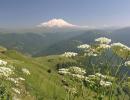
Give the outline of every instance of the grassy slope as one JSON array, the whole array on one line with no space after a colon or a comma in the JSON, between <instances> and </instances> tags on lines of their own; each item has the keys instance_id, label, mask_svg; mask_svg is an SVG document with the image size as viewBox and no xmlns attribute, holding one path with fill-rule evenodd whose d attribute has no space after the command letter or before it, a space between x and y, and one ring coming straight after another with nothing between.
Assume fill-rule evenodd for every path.
<instances>
[{"instance_id":1,"label":"grassy slope","mask_svg":"<svg viewBox=\"0 0 130 100\"><path fill-rule=\"evenodd\" d=\"M55 56L51 57L43 58L34 59L30 57L23 56L23 55L15 51L8 51L3 54L0 54L0 58L5 60L13 64L16 68L18 70L23 67L29 69L31 74L30 76L26 76L26 77L19 72L18 75L20 75L26 79L26 81L25 85L27 89L31 94L32 96L36 96L37 98L37 99L41 100L45 99L46 100L53 100L53 98L58 98L58 100L60 100L64 99L65 95L65 91L63 87L62 89L60 78L61 80L61 76L58 75L53 69L55 66L56 62L58 62L58 58L54 57ZM48 62L49 59L53 59L55 58L55 63L51 62L53 63ZM52 68L52 73L48 73L47 70L49 69ZM62 60L64 61L66 60L64 59ZM59 59L61 60L63 59Z\"/></svg>"},{"instance_id":2,"label":"grassy slope","mask_svg":"<svg viewBox=\"0 0 130 100\"><path fill-rule=\"evenodd\" d=\"M11 63L15 66L16 66L16 70L18 70L18 72L17 74L26 79L25 83L25 87L27 90L31 95L30 97L26 96L21 100L66 100L67 96L67 94L65 90L62 82L60 81L63 79L65 79L69 84L69 86L74 87L76 87L78 90L79 97L78 95L75 99L76 100L93 100L94 95L95 93L88 89L84 87L83 88L85 89L81 90L80 82L76 82L70 78L66 76L64 76L64 78L58 74L57 73L56 68L56 64L58 63L71 61L72 62L76 62L72 59L70 59L57 56L51 56L35 58L36 59L29 57L25 56L18 52L9 50L10 51L6 51L4 54L0 54L0 58L5 60ZM30 76L26 76L24 75L19 71L22 67L25 68L29 69L29 70L31 74ZM84 97L82 96L81 91L84 91ZM46 70L51 69L51 73L46 72L48 71ZM71 100L73 100L72 97Z\"/></svg>"}]
</instances>

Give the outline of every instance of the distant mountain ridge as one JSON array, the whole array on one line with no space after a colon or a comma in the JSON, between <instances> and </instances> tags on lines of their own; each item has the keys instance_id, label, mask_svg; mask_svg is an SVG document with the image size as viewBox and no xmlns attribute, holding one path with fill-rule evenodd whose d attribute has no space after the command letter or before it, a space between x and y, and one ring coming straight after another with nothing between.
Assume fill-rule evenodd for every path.
<instances>
[{"instance_id":1,"label":"distant mountain ridge","mask_svg":"<svg viewBox=\"0 0 130 100\"><path fill-rule=\"evenodd\" d=\"M64 32L64 30L61 34L61 32L57 32L45 33L47 32L39 33L20 33L22 34L16 33L9 33L3 34L5 33L0 33L0 45L7 47L5 48L14 49L20 51L27 54L33 55L37 55L37 53L41 52L41 51L46 49L47 48L49 47L47 46L53 45L53 44L67 39L80 34L84 32L76 31L72 31Z\"/></svg>"},{"instance_id":2,"label":"distant mountain ridge","mask_svg":"<svg viewBox=\"0 0 130 100\"><path fill-rule=\"evenodd\" d=\"M127 28L122 28L122 29L107 31L109 30L105 31L107 30L90 30L83 33L85 34L81 34L79 35L66 40L63 40L63 41L59 43L54 43L56 44L52 45L49 47L44 51L44 50L37 55L40 55L45 54L49 55L54 54L58 54L62 53L66 51L75 51L76 53L77 49L76 49L79 44L82 43L80 44L85 43L93 43L93 40L99 37L107 37L113 40L111 41L114 42L120 42L126 45L130 46L130 29L129 27Z\"/></svg>"},{"instance_id":3,"label":"distant mountain ridge","mask_svg":"<svg viewBox=\"0 0 130 100\"><path fill-rule=\"evenodd\" d=\"M124 28L116 30L104 29L98 29L84 30L76 29L78 30L72 29L67 29L69 30L63 29L63 31L61 27L61 29L55 29L57 30L53 31L54 30L46 32L42 31L38 33L34 32L22 33L21 34L17 33L8 33L4 34L0 33L0 45L1 45L10 49L15 49L24 53L35 56L48 55L54 54L58 54L62 53L66 51L76 51L75 47L81 43L89 43L93 42L94 39L103 36L105 36L112 39L115 42L121 42L129 46L130 46L130 38L129 40L130 34L130 28L128 27L129 28Z\"/></svg>"}]
</instances>

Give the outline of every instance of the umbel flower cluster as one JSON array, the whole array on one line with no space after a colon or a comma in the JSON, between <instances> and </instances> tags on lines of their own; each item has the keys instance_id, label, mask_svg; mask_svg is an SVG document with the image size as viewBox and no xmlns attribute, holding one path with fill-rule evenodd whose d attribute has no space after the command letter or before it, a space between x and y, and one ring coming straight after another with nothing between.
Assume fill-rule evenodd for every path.
<instances>
[{"instance_id":1,"label":"umbel flower cluster","mask_svg":"<svg viewBox=\"0 0 130 100\"><path fill-rule=\"evenodd\" d=\"M78 53L72 52L64 52L66 53L62 54L62 56L67 57L73 57L78 55Z\"/></svg>"},{"instance_id":2,"label":"umbel flower cluster","mask_svg":"<svg viewBox=\"0 0 130 100\"><path fill-rule=\"evenodd\" d=\"M128 69L130 66L130 47L118 42L119 43L110 43L113 41L110 39L105 37L96 38L94 43L90 45L88 44L83 44L76 47L80 50L79 51L78 53L66 52L62 55L65 57L73 57L79 64L79 67L73 66L71 66L67 68L62 68L58 70L58 73L62 75L66 75L72 78L82 81L81 83L85 83L81 85L85 85L95 91L99 91L96 93L101 96L103 96L107 94L111 99L113 95L112 92L114 91L118 91L118 88L124 88L124 84L127 84L126 80L128 79L128 71L130 70L126 70L126 72L121 73L123 68ZM82 66L81 68L80 66L81 64ZM77 56L76 58L74 57ZM86 69L83 69L84 68Z\"/></svg>"},{"instance_id":3,"label":"umbel flower cluster","mask_svg":"<svg viewBox=\"0 0 130 100\"><path fill-rule=\"evenodd\" d=\"M120 57L124 59L128 58L130 55L130 47L127 46L123 44L118 42L119 43L115 43L109 44L111 43L111 39L109 39L105 37L101 37L96 39L95 40L96 43L93 45L84 44L87 45L82 47L82 45L81 45L76 48L82 49L86 49L84 51L84 55L87 56L98 56L102 54L103 53L105 52L103 51L112 50L113 53Z\"/></svg>"},{"instance_id":4,"label":"umbel flower cluster","mask_svg":"<svg viewBox=\"0 0 130 100\"><path fill-rule=\"evenodd\" d=\"M58 73L62 75L67 75L71 77L79 80L86 81L87 84L94 85L99 85L103 87L108 87L112 85L112 80L113 82L114 78L106 75L102 75L101 73L96 73L93 75L88 75L87 77L85 69L79 67L73 66L69 68L63 68L59 69Z\"/></svg>"},{"instance_id":5,"label":"umbel flower cluster","mask_svg":"<svg viewBox=\"0 0 130 100\"><path fill-rule=\"evenodd\" d=\"M81 75L86 73L86 71L85 70L80 68L80 67L73 66L68 68L63 68L59 69L59 73L62 74L77 74Z\"/></svg>"},{"instance_id":6,"label":"umbel flower cluster","mask_svg":"<svg viewBox=\"0 0 130 100\"><path fill-rule=\"evenodd\" d=\"M78 48L83 49L88 49L90 46L87 44L83 44L79 46L78 47Z\"/></svg>"},{"instance_id":7,"label":"umbel flower cluster","mask_svg":"<svg viewBox=\"0 0 130 100\"><path fill-rule=\"evenodd\" d=\"M15 67L10 64L6 61L4 60L0 60L0 79L4 81L2 81L3 83L5 80L6 84L8 81L10 84L10 86L8 86L12 89L9 91L12 91L13 97L16 95L20 95L22 91L23 92L24 91L23 88L24 87L20 85L25 81L25 78L19 76L14 72L16 72ZM24 68L23 69L22 67L21 72L26 75L30 75L30 73L28 69ZM1 83L1 82L0 80L0 85Z\"/></svg>"},{"instance_id":8,"label":"umbel flower cluster","mask_svg":"<svg viewBox=\"0 0 130 100\"><path fill-rule=\"evenodd\" d=\"M105 37L101 37L96 39L95 40L95 41L101 44L109 44L111 41L112 40Z\"/></svg>"},{"instance_id":9,"label":"umbel flower cluster","mask_svg":"<svg viewBox=\"0 0 130 100\"><path fill-rule=\"evenodd\" d=\"M30 73L28 69L24 68L22 68L23 73L29 75L30 75Z\"/></svg>"},{"instance_id":10,"label":"umbel flower cluster","mask_svg":"<svg viewBox=\"0 0 130 100\"><path fill-rule=\"evenodd\" d=\"M13 69L8 67L5 66L7 66L7 62L3 60L0 60L0 77L8 77L13 74Z\"/></svg>"},{"instance_id":11,"label":"umbel flower cluster","mask_svg":"<svg viewBox=\"0 0 130 100\"><path fill-rule=\"evenodd\" d=\"M85 77L85 81L89 83L91 86L94 85L104 87L110 87L111 86L113 81L114 81L114 77L109 76L105 75L103 75L100 73L96 73L93 75L87 75L89 76Z\"/></svg>"},{"instance_id":12,"label":"umbel flower cluster","mask_svg":"<svg viewBox=\"0 0 130 100\"><path fill-rule=\"evenodd\" d=\"M130 61L126 61L125 63L125 67L126 66L130 67Z\"/></svg>"}]
</instances>

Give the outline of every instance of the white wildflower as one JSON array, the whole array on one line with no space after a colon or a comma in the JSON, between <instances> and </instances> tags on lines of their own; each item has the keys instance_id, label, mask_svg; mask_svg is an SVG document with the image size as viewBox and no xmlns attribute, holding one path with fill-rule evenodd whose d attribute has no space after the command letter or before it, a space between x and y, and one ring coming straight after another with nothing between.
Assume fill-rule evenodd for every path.
<instances>
[{"instance_id":1,"label":"white wildflower","mask_svg":"<svg viewBox=\"0 0 130 100\"><path fill-rule=\"evenodd\" d=\"M88 75L89 78L96 78L96 76L94 75Z\"/></svg>"},{"instance_id":2,"label":"white wildflower","mask_svg":"<svg viewBox=\"0 0 130 100\"><path fill-rule=\"evenodd\" d=\"M68 69L66 68L63 68L59 69L59 71L68 71Z\"/></svg>"},{"instance_id":3,"label":"white wildflower","mask_svg":"<svg viewBox=\"0 0 130 100\"><path fill-rule=\"evenodd\" d=\"M127 46L121 43L115 43L111 44L111 47L113 51L114 52L119 56L124 57L122 58L126 58L129 54L130 56L130 48Z\"/></svg>"},{"instance_id":4,"label":"white wildflower","mask_svg":"<svg viewBox=\"0 0 130 100\"><path fill-rule=\"evenodd\" d=\"M101 44L96 48L99 49L109 49L111 46L107 44Z\"/></svg>"},{"instance_id":5,"label":"white wildflower","mask_svg":"<svg viewBox=\"0 0 130 100\"><path fill-rule=\"evenodd\" d=\"M8 78L6 79L16 84L20 83L19 82L17 78Z\"/></svg>"},{"instance_id":6,"label":"white wildflower","mask_svg":"<svg viewBox=\"0 0 130 100\"><path fill-rule=\"evenodd\" d=\"M126 50L130 52L130 48L127 46L121 43L115 43L111 44L111 46L112 48L118 50L116 49L121 49Z\"/></svg>"},{"instance_id":7,"label":"white wildflower","mask_svg":"<svg viewBox=\"0 0 130 100\"><path fill-rule=\"evenodd\" d=\"M85 77L85 79L84 77L85 81L90 83L89 77Z\"/></svg>"},{"instance_id":8,"label":"white wildflower","mask_svg":"<svg viewBox=\"0 0 130 100\"><path fill-rule=\"evenodd\" d=\"M88 53L87 54L86 52L85 57L86 55L95 57L99 55L98 54L91 52Z\"/></svg>"},{"instance_id":9,"label":"white wildflower","mask_svg":"<svg viewBox=\"0 0 130 100\"><path fill-rule=\"evenodd\" d=\"M116 48L128 48L129 49L129 47L127 47L127 46L123 44L118 42L119 43L115 43L111 44L111 47Z\"/></svg>"},{"instance_id":10,"label":"white wildflower","mask_svg":"<svg viewBox=\"0 0 130 100\"><path fill-rule=\"evenodd\" d=\"M19 78L8 78L6 79L12 82L16 84L14 85L19 85L21 81L25 81L25 79L21 77L17 77Z\"/></svg>"},{"instance_id":11,"label":"white wildflower","mask_svg":"<svg viewBox=\"0 0 130 100\"><path fill-rule=\"evenodd\" d=\"M78 53L70 52L64 52L66 53L62 54L62 56L67 57L73 57L78 55Z\"/></svg>"},{"instance_id":12,"label":"white wildflower","mask_svg":"<svg viewBox=\"0 0 130 100\"><path fill-rule=\"evenodd\" d=\"M104 75L103 75L100 73L96 73L95 75L103 79L106 79L108 77Z\"/></svg>"},{"instance_id":13,"label":"white wildflower","mask_svg":"<svg viewBox=\"0 0 130 100\"><path fill-rule=\"evenodd\" d=\"M89 48L91 49L88 49L84 55L85 56L95 56L93 57L98 56L97 51L95 49Z\"/></svg>"},{"instance_id":14,"label":"white wildflower","mask_svg":"<svg viewBox=\"0 0 130 100\"><path fill-rule=\"evenodd\" d=\"M59 74L70 74L70 72L66 71L58 71Z\"/></svg>"},{"instance_id":15,"label":"white wildflower","mask_svg":"<svg viewBox=\"0 0 130 100\"><path fill-rule=\"evenodd\" d=\"M111 41L112 40L105 37L101 37L96 39L95 38L95 42L97 42L103 44L109 44Z\"/></svg>"},{"instance_id":16,"label":"white wildflower","mask_svg":"<svg viewBox=\"0 0 130 100\"><path fill-rule=\"evenodd\" d=\"M20 78L16 78L21 81L25 81L25 79L21 77L18 77Z\"/></svg>"},{"instance_id":17,"label":"white wildflower","mask_svg":"<svg viewBox=\"0 0 130 100\"><path fill-rule=\"evenodd\" d=\"M58 73L61 74L69 74L70 72L69 73L67 68L62 68L58 70Z\"/></svg>"},{"instance_id":18,"label":"white wildflower","mask_svg":"<svg viewBox=\"0 0 130 100\"><path fill-rule=\"evenodd\" d=\"M15 93L20 94L20 91L18 90L19 89L13 88L12 89Z\"/></svg>"},{"instance_id":19,"label":"white wildflower","mask_svg":"<svg viewBox=\"0 0 130 100\"><path fill-rule=\"evenodd\" d=\"M74 67L67 68L63 68L58 70L59 75L60 74L72 76L72 77L80 79L84 79L84 74L87 72L83 69L78 67L72 66Z\"/></svg>"},{"instance_id":20,"label":"white wildflower","mask_svg":"<svg viewBox=\"0 0 130 100\"><path fill-rule=\"evenodd\" d=\"M81 74L82 75L86 73L87 72L83 69L79 67L74 66L69 68L69 72L73 73L74 74Z\"/></svg>"},{"instance_id":21,"label":"white wildflower","mask_svg":"<svg viewBox=\"0 0 130 100\"><path fill-rule=\"evenodd\" d=\"M130 48L127 46L121 43L114 43L110 45L112 46L111 47L114 49L119 50L120 49L125 50L130 52Z\"/></svg>"},{"instance_id":22,"label":"white wildflower","mask_svg":"<svg viewBox=\"0 0 130 100\"><path fill-rule=\"evenodd\" d=\"M80 79L84 79L85 77L83 75L75 74L69 74L73 76L72 77Z\"/></svg>"},{"instance_id":23,"label":"white wildflower","mask_svg":"<svg viewBox=\"0 0 130 100\"><path fill-rule=\"evenodd\" d=\"M90 48L90 45L86 44L84 44L77 47L78 48L82 49L86 49Z\"/></svg>"},{"instance_id":24,"label":"white wildflower","mask_svg":"<svg viewBox=\"0 0 130 100\"><path fill-rule=\"evenodd\" d=\"M13 70L9 68L5 67L0 67L0 76L9 77L12 73L13 75Z\"/></svg>"},{"instance_id":25,"label":"white wildflower","mask_svg":"<svg viewBox=\"0 0 130 100\"><path fill-rule=\"evenodd\" d=\"M23 73L29 75L30 75L30 73L28 69L24 68L22 68Z\"/></svg>"},{"instance_id":26,"label":"white wildflower","mask_svg":"<svg viewBox=\"0 0 130 100\"><path fill-rule=\"evenodd\" d=\"M108 87L112 85L112 83L110 82L101 80L100 83L100 85L104 87Z\"/></svg>"},{"instance_id":27,"label":"white wildflower","mask_svg":"<svg viewBox=\"0 0 130 100\"><path fill-rule=\"evenodd\" d=\"M130 61L126 61L125 63L126 64L124 65L129 67L130 65Z\"/></svg>"}]
</instances>

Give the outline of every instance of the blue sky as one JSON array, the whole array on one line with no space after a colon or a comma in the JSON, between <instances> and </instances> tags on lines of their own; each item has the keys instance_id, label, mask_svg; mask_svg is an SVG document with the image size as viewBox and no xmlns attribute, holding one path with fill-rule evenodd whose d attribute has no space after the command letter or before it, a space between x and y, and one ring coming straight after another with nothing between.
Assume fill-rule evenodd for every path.
<instances>
[{"instance_id":1,"label":"blue sky","mask_svg":"<svg viewBox=\"0 0 130 100\"><path fill-rule=\"evenodd\" d=\"M106 25L111 26L130 26L130 0L0 0L0 27L3 28L14 28L33 27L42 22L55 18L61 18L69 22L77 25L94 26L102 26Z\"/></svg>"}]
</instances>

